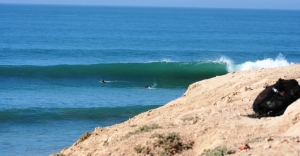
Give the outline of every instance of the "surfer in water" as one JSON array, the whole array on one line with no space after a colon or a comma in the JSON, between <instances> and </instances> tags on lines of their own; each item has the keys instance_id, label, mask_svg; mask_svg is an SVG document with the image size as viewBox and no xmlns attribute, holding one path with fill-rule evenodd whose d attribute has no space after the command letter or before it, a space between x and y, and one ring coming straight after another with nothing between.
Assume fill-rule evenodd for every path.
<instances>
[{"instance_id":1,"label":"surfer in water","mask_svg":"<svg viewBox=\"0 0 300 156\"><path fill-rule=\"evenodd\" d=\"M149 85L146 85L145 88L148 89L149 89Z\"/></svg>"},{"instance_id":2,"label":"surfer in water","mask_svg":"<svg viewBox=\"0 0 300 156\"><path fill-rule=\"evenodd\" d=\"M102 80L101 83L106 83L105 80Z\"/></svg>"}]
</instances>

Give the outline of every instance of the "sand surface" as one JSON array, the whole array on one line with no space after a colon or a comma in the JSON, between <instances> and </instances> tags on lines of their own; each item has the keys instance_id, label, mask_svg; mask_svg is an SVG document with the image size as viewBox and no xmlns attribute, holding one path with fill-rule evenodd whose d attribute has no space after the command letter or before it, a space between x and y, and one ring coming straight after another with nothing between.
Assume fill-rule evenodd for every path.
<instances>
[{"instance_id":1,"label":"sand surface","mask_svg":"<svg viewBox=\"0 0 300 156\"><path fill-rule=\"evenodd\" d=\"M225 75L197 82L190 85L184 95L159 108L142 113L122 123L105 128L97 127L88 137L80 139L70 147L64 149L58 154L65 155L101 155L105 156L110 155L114 156L153 155L160 155L164 150L162 146L153 146L157 144L158 138L152 138L153 134L159 134L166 135L173 132L179 136L183 144L192 145L192 149L177 151L175 155L192 156L197 156L217 147L222 146L235 151L234 155L273 155L300 155L300 99L290 105L282 116L257 119L258 118L249 118L247 114L253 114L252 105L259 93L263 91L265 86L274 84L279 78L286 79L295 79L300 83L300 64L297 64L284 67L237 72L229 73ZM147 132L143 131L137 131L146 125L151 127L154 123L162 128L152 129ZM240 151L239 147L246 144L249 144L250 149ZM136 149L147 149L138 154Z\"/></svg>"}]
</instances>

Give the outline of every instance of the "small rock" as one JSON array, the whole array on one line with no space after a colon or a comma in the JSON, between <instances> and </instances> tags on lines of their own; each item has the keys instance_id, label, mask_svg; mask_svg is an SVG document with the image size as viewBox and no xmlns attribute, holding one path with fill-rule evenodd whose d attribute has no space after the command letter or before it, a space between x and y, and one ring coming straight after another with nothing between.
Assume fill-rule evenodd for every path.
<instances>
[{"instance_id":1,"label":"small rock","mask_svg":"<svg viewBox=\"0 0 300 156\"><path fill-rule=\"evenodd\" d=\"M192 125L193 124L197 123L197 120L196 119L192 121Z\"/></svg>"},{"instance_id":2,"label":"small rock","mask_svg":"<svg viewBox=\"0 0 300 156\"><path fill-rule=\"evenodd\" d=\"M274 140L270 137L269 137L265 139L267 140L265 141L269 141L267 142L272 141Z\"/></svg>"}]
</instances>

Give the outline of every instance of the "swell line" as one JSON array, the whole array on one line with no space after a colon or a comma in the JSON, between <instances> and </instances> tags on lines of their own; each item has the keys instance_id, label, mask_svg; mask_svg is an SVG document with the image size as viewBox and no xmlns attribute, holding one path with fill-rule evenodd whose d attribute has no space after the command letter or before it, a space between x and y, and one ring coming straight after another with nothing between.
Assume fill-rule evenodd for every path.
<instances>
[{"instance_id":1,"label":"swell line","mask_svg":"<svg viewBox=\"0 0 300 156\"><path fill-rule=\"evenodd\" d=\"M38 77L61 78L70 78L99 77L135 77L139 78L152 76L153 77L168 77L173 76L182 77L199 76L201 75L205 77L218 74L223 74L227 72L226 68L226 64L222 63L206 62L201 63L195 62L186 63L174 62L153 62L151 63L122 63L102 64L80 65L64 65L42 66L22 65L24 66L11 66L7 65L3 66L0 66L0 76L17 77Z\"/></svg>"},{"instance_id":2,"label":"swell line","mask_svg":"<svg viewBox=\"0 0 300 156\"><path fill-rule=\"evenodd\" d=\"M0 77L28 78L39 79L77 79L94 79L95 82L103 79L112 82L128 82L136 84L139 86L151 83L158 84L158 87L174 87L183 86L185 87L194 82L205 79L226 74L227 72L227 63L205 62L190 62L186 63L180 62L151 62L149 63L121 63L101 64L79 65L64 65L42 66L0 66Z\"/></svg>"},{"instance_id":3,"label":"swell line","mask_svg":"<svg viewBox=\"0 0 300 156\"><path fill-rule=\"evenodd\" d=\"M127 119L150 109L153 109L159 107L159 105L149 105L145 106L138 106L110 107L88 108L32 108L16 109L12 109L0 110L0 123L10 122L11 123L30 123L47 121L54 120L92 120L103 121L112 120Z\"/></svg>"}]
</instances>

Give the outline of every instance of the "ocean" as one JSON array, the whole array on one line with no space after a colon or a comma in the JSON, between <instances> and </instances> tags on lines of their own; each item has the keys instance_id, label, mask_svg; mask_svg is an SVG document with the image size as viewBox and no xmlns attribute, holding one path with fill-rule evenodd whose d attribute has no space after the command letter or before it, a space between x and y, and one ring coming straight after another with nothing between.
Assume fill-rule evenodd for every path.
<instances>
[{"instance_id":1,"label":"ocean","mask_svg":"<svg viewBox=\"0 0 300 156\"><path fill-rule=\"evenodd\" d=\"M0 155L28 155L35 156L52 154L72 145L87 131L92 132L96 126L105 127L121 123L138 114L161 106L182 96L191 83L237 71L285 66L300 62L300 10L213 9L203 8L126 7L47 5L24 5L0 4Z\"/></svg>"}]
</instances>

